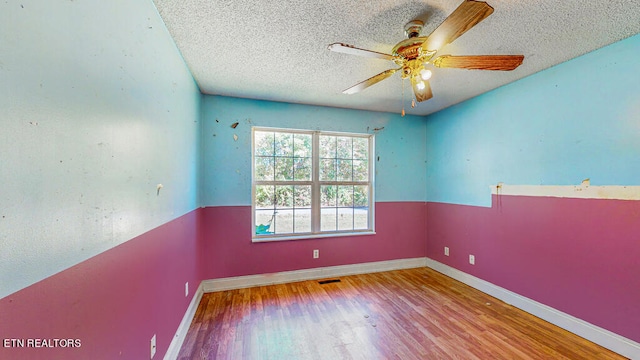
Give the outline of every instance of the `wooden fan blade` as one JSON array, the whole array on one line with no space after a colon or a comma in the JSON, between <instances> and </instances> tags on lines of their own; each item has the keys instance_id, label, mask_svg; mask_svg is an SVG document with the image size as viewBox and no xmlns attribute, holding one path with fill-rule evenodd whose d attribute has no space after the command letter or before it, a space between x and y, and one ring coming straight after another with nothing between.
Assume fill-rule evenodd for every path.
<instances>
[{"instance_id":1,"label":"wooden fan blade","mask_svg":"<svg viewBox=\"0 0 640 360\"><path fill-rule=\"evenodd\" d=\"M437 58L433 61L434 66L442 68L457 68L481 70L497 70L508 71L513 70L523 63L524 55L488 55L460 56L444 55Z\"/></svg>"},{"instance_id":2,"label":"wooden fan blade","mask_svg":"<svg viewBox=\"0 0 640 360\"><path fill-rule=\"evenodd\" d=\"M484 2L470 0L466 0L452 13L445 19L443 23L430 34L422 46L423 53L434 53L444 46L452 42L467 31L490 15L494 11L491 6Z\"/></svg>"},{"instance_id":3,"label":"wooden fan blade","mask_svg":"<svg viewBox=\"0 0 640 360\"><path fill-rule=\"evenodd\" d=\"M328 50L336 52L354 55L367 57L376 58L387 60L394 60L395 57L389 54L382 53L363 49L357 48L351 45L340 43L335 43L328 46Z\"/></svg>"},{"instance_id":4,"label":"wooden fan blade","mask_svg":"<svg viewBox=\"0 0 640 360\"><path fill-rule=\"evenodd\" d=\"M361 91L393 75L397 71L401 69L399 68L397 69L390 69L385 71L370 78L351 87L343 91L344 94L353 94Z\"/></svg>"},{"instance_id":5,"label":"wooden fan blade","mask_svg":"<svg viewBox=\"0 0 640 360\"><path fill-rule=\"evenodd\" d=\"M411 77L411 82L416 100L420 102L428 100L433 97L432 91L429 82L425 80L417 79L415 77ZM418 85L421 81L424 85L424 88L420 89Z\"/></svg>"}]
</instances>

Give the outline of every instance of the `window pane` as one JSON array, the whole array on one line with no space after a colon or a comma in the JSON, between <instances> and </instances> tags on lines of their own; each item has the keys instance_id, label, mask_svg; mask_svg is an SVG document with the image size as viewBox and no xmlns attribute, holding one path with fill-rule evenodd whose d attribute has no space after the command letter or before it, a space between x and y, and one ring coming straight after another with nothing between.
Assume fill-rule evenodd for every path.
<instances>
[{"instance_id":1,"label":"window pane","mask_svg":"<svg viewBox=\"0 0 640 360\"><path fill-rule=\"evenodd\" d=\"M336 160L332 159L325 159L320 161L320 172L319 177L321 181L332 181L336 180L336 164L337 166Z\"/></svg>"},{"instance_id":2,"label":"window pane","mask_svg":"<svg viewBox=\"0 0 640 360\"><path fill-rule=\"evenodd\" d=\"M262 235L269 234L273 233L273 229L272 225L274 217L274 210L257 210L255 216L255 234Z\"/></svg>"},{"instance_id":3,"label":"window pane","mask_svg":"<svg viewBox=\"0 0 640 360\"><path fill-rule=\"evenodd\" d=\"M360 186L361 185L357 186L354 186L353 197L354 203L354 207L366 207L369 205L368 192L368 186L364 185Z\"/></svg>"},{"instance_id":4,"label":"window pane","mask_svg":"<svg viewBox=\"0 0 640 360\"><path fill-rule=\"evenodd\" d=\"M297 209L297 207L294 211L294 232L296 233L307 232L311 232L311 209Z\"/></svg>"},{"instance_id":5,"label":"window pane","mask_svg":"<svg viewBox=\"0 0 640 360\"><path fill-rule=\"evenodd\" d=\"M322 136L322 134L319 138L320 155L319 153L320 158L336 158L336 137L332 136Z\"/></svg>"},{"instance_id":6,"label":"window pane","mask_svg":"<svg viewBox=\"0 0 640 360\"><path fill-rule=\"evenodd\" d=\"M338 186L338 192L337 197L338 203L338 207L352 207L353 205L353 186Z\"/></svg>"},{"instance_id":7,"label":"window pane","mask_svg":"<svg viewBox=\"0 0 640 360\"><path fill-rule=\"evenodd\" d=\"M311 186L294 186L294 206L297 208L303 207L306 208L310 208L312 199L311 198Z\"/></svg>"},{"instance_id":8,"label":"window pane","mask_svg":"<svg viewBox=\"0 0 640 360\"><path fill-rule=\"evenodd\" d=\"M293 156L298 157L312 157L312 136L308 134L294 134L294 149Z\"/></svg>"},{"instance_id":9,"label":"window pane","mask_svg":"<svg viewBox=\"0 0 640 360\"><path fill-rule=\"evenodd\" d=\"M354 186L354 229L360 230L369 228L369 186L363 185L365 186Z\"/></svg>"},{"instance_id":10,"label":"window pane","mask_svg":"<svg viewBox=\"0 0 640 360\"><path fill-rule=\"evenodd\" d=\"M352 138L350 137L338 137L337 140L337 158L342 159L351 159L352 157Z\"/></svg>"},{"instance_id":11,"label":"window pane","mask_svg":"<svg viewBox=\"0 0 640 360\"><path fill-rule=\"evenodd\" d=\"M367 161L359 160L354 160L353 163L353 180L356 181L368 181L368 163Z\"/></svg>"},{"instance_id":12,"label":"window pane","mask_svg":"<svg viewBox=\"0 0 640 360\"><path fill-rule=\"evenodd\" d=\"M337 160L337 172L338 170L337 176L337 180L340 181L352 181L353 177L352 172L352 160Z\"/></svg>"},{"instance_id":13,"label":"window pane","mask_svg":"<svg viewBox=\"0 0 640 360\"><path fill-rule=\"evenodd\" d=\"M280 209L287 208L293 208L293 186L281 185L277 185L279 186L275 186L275 203L276 207Z\"/></svg>"},{"instance_id":14,"label":"window pane","mask_svg":"<svg viewBox=\"0 0 640 360\"><path fill-rule=\"evenodd\" d=\"M312 167L312 158L294 158L294 181L311 181Z\"/></svg>"},{"instance_id":15,"label":"window pane","mask_svg":"<svg viewBox=\"0 0 640 360\"><path fill-rule=\"evenodd\" d=\"M353 138L353 158L356 159L364 160L368 159L368 139L366 138Z\"/></svg>"},{"instance_id":16,"label":"window pane","mask_svg":"<svg viewBox=\"0 0 640 360\"><path fill-rule=\"evenodd\" d=\"M339 213L338 224L338 230L352 230L353 228L353 208L338 208Z\"/></svg>"},{"instance_id":17,"label":"window pane","mask_svg":"<svg viewBox=\"0 0 640 360\"><path fill-rule=\"evenodd\" d=\"M255 145L255 155L262 156L274 156L274 132L266 132L256 131L254 135Z\"/></svg>"},{"instance_id":18,"label":"window pane","mask_svg":"<svg viewBox=\"0 0 640 360\"><path fill-rule=\"evenodd\" d=\"M256 180L261 181L272 181L274 178L274 157L269 157L255 156L255 174Z\"/></svg>"},{"instance_id":19,"label":"window pane","mask_svg":"<svg viewBox=\"0 0 640 360\"><path fill-rule=\"evenodd\" d=\"M367 207L361 207L359 208L355 208L354 211L354 229L359 230L368 229L369 227L368 221L369 217L369 208Z\"/></svg>"},{"instance_id":20,"label":"window pane","mask_svg":"<svg viewBox=\"0 0 640 360\"><path fill-rule=\"evenodd\" d=\"M274 198L274 186L268 185L256 185L255 202L255 207L258 209L272 209L275 207Z\"/></svg>"},{"instance_id":21,"label":"window pane","mask_svg":"<svg viewBox=\"0 0 640 360\"><path fill-rule=\"evenodd\" d=\"M293 157L293 133L287 133L275 132L275 156L282 156Z\"/></svg>"},{"instance_id":22,"label":"window pane","mask_svg":"<svg viewBox=\"0 0 640 360\"><path fill-rule=\"evenodd\" d=\"M272 226L274 233L278 234L282 234L293 233L293 210L278 210L275 216L274 222Z\"/></svg>"},{"instance_id":23,"label":"window pane","mask_svg":"<svg viewBox=\"0 0 640 360\"><path fill-rule=\"evenodd\" d=\"M293 180L293 158L287 158L275 157L275 181L289 181Z\"/></svg>"},{"instance_id":24,"label":"window pane","mask_svg":"<svg viewBox=\"0 0 640 360\"><path fill-rule=\"evenodd\" d=\"M337 230L337 208L334 207L330 208L321 208L321 231L333 231Z\"/></svg>"},{"instance_id":25,"label":"window pane","mask_svg":"<svg viewBox=\"0 0 640 360\"><path fill-rule=\"evenodd\" d=\"M337 191L337 187L335 186L321 186L321 207L325 207L330 206L335 207L336 205Z\"/></svg>"}]
</instances>

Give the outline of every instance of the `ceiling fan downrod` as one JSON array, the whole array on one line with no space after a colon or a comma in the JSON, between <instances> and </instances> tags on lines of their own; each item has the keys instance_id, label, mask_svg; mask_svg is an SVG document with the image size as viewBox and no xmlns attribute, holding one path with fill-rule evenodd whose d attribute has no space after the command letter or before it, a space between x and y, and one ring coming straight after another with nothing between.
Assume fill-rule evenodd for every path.
<instances>
[{"instance_id":1,"label":"ceiling fan downrod","mask_svg":"<svg viewBox=\"0 0 640 360\"><path fill-rule=\"evenodd\" d=\"M424 24L421 20L412 20L406 24L404 28L406 36L410 38L418 37L420 34L423 28Z\"/></svg>"}]
</instances>

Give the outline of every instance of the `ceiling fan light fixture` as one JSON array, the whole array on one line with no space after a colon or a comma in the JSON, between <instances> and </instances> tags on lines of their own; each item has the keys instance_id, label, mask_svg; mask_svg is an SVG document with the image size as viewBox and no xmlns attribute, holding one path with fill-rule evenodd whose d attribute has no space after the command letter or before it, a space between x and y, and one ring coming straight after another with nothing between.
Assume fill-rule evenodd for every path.
<instances>
[{"instance_id":1,"label":"ceiling fan light fixture","mask_svg":"<svg viewBox=\"0 0 640 360\"><path fill-rule=\"evenodd\" d=\"M420 81L416 83L416 88L419 90L424 90L425 88L425 83L422 81Z\"/></svg>"},{"instance_id":2,"label":"ceiling fan light fixture","mask_svg":"<svg viewBox=\"0 0 640 360\"><path fill-rule=\"evenodd\" d=\"M430 70L426 69L422 69L420 72L420 78L421 76L422 80L426 80L425 81L430 79L432 75L432 73Z\"/></svg>"}]
</instances>

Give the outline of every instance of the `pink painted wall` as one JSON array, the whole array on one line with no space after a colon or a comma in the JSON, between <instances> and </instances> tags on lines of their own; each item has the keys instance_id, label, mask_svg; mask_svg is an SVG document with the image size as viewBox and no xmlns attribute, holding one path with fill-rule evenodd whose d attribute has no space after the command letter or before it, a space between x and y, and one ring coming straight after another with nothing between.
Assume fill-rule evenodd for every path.
<instances>
[{"instance_id":1,"label":"pink painted wall","mask_svg":"<svg viewBox=\"0 0 640 360\"><path fill-rule=\"evenodd\" d=\"M149 344L153 333L157 335L157 358L165 353L200 281L206 279L396 259L422 257L426 255L425 234L425 202L403 202L399 203L377 203L376 208L376 235L262 243L251 243L250 207L209 207L196 210L0 300L0 339L80 339L81 348L7 348L0 344L0 359L49 359L53 358L76 359L144 359L150 356ZM188 281L190 285L190 297L184 297L184 284ZM312 259L312 249L320 249L320 259Z\"/></svg>"},{"instance_id":2,"label":"pink painted wall","mask_svg":"<svg viewBox=\"0 0 640 360\"><path fill-rule=\"evenodd\" d=\"M491 208L428 202L427 207L428 224L427 231L427 256L433 259L633 340L640 341L640 244L640 202L636 201L555 198L554 197L493 196ZM476 265L469 265L468 254L476 255ZM446 245L450 248L450 257L445 257L443 250Z\"/></svg>"},{"instance_id":3,"label":"pink painted wall","mask_svg":"<svg viewBox=\"0 0 640 360\"><path fill-rule=\"evenodd\" d=\"M276 272L378 261L422 257L426 256L425 221L425 213L426 207L424 202L377 202L376 207L376 235L371 235L288 241L251 243L251 206L225 206L204 208L201 226L205 251L207 258L204 267L205 278L209 279ZM320 259L312 259L312 249L320 249Z\"/></svg>"},{"instance_id":4,"label":"pink painted wall","mask_svg":"<svg viewBox=\"0 0 640 360\"><path fill-rule=\"evenodd\" d=\"M150 338L157 333L157 359L165 353L194 293L202 278L198 261L198 220L200 212L196 210L70 268L10 295L0 300L0 340L13 338L80 339L81 348L6 348L0 342L0 359L148 359L150 355ZM190 296L185 298L184 285L188 281L190 285Z\"/></svg>"},{"instance_id":5,"label":"pink painted wall","mask_svg":"<svg viewBox=\"0 0 640 360\"><path fill-rule=\"evenodd\" d=\"M640 202L509 196L494 197L492 208L437 203L409 202L382 202L376 204L376 235L261 243L251 243L250 206L209 207L196 210L112 249L0 300L0 339L68 338L81 340L81 348L32 349L0 347L0 358L48 359L52 358L81 359L148 359L150 338L157 333L158 356L164 355L200 280L426 256L636 341L640 341L640 252L636 236L640 233ZM476 266L468 264L468 254L476 255ZM190 282L190 296L184 297L184 284ZM312 259L312 249L320 249L320 259ZM449 258L443 255L443 246L448 246L451 252Z\"/></svg>"}]
</instances>

